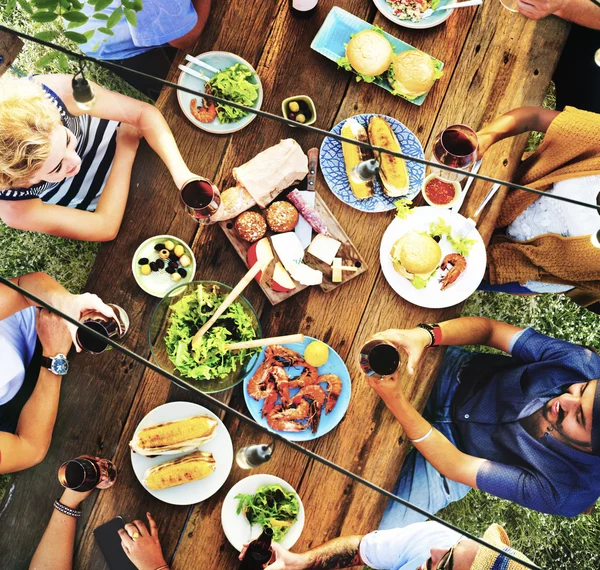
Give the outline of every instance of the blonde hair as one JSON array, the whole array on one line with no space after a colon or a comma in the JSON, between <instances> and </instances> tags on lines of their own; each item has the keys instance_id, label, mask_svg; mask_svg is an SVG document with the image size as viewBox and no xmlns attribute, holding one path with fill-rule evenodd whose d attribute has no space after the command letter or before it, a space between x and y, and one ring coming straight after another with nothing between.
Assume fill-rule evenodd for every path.
<instances>
[{"instance_id":1,"label":"blonde hair","mask_svg":"<svg viewBox=\"0 0 600 570\"><path fill-rule=\"evenodd\" d=\"M49 99L40 85L28 79L3 79L0 83L0 189L4 189L26 185L31 178L39 169L50 154L51 145L50 140L52 132L62 124L59 111Z\"/></svg>"}]
</instances>

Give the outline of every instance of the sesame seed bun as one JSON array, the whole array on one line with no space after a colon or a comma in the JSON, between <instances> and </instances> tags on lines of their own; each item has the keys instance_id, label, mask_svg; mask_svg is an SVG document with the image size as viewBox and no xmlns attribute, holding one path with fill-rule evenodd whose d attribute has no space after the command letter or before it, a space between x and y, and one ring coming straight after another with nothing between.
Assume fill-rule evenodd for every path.
<instances>
[{"instance_id":1,"label":"sesame seed bun","mask_svg":"<svg viewBox=\"0 0 600 570\"><path fill-rule=\"evenodd\" d=\"M371 76L377 76L386 72L390 65L394 55L392 47L388 40L381 34L373 30L364 30L354 35L346 47L346 56L350 64L355 71L361 74Z\"/></svg>"},{"instance_id":2,"label":"sesame seed bun","mask_svg":"<svg viewBox=\"0 0 600 570\"><path fill-rule=\"evenodd\" d=\"M427 279L432 272L436 270L440 262L442 256L442 252L440 246L431 236L424 232L415 231L411 231L395 242L392 248L391 255L394 261L394 266L397 271L406 278L411 279L415 274Z\"/></svg>"},{"instance_id":3,"label":"sesame seed bun","mask_svg":"<svg viewBox=\"0 0 600 570\"><path fill-rule=\"evenodd\" d=\"M434 61L430 56L418 50L407 50L395 56L391 65L390 72L390 83L395 93L399 93L411 99L416 98L426 93L430 90L438 76Z\"/></svg>"}]
</instances>

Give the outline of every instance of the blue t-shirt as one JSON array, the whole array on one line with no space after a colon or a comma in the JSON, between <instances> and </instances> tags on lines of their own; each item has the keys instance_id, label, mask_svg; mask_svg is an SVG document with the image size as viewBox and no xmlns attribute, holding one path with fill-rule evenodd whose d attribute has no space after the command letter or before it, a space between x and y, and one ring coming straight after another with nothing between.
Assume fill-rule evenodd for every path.
<instances>
[{"instance_id":1,"label":"blue t-shirt","mask_svg":"<svg viewBox=\"0 0 600 570\"><path fill-rule=\"evenodd\" d=\"M488 459L477 472L477 486L486 492L541 512L566 516L576 516L594 504L600 495L600 457L570 447L546 432L541 439L534 439L520 423L522 418L535 412L551 399L565 392L570 385L600 378L600 357L586 348L543 335L530 328L525 330L514 342L511 357L482 354L475 355L460 373L461 383L453 398L454 421L461 435L461 450L473 456Z\"/></svg>"},{"instance_id":2,"label":"blue t-shirt","mask_svg":"<svg viewBox=\"0 0 600 570\"><path fill-rule=\"evenodd\" d=\"M0 372L0 405L6 404L16 395L23 383L26 369L29 365L34 353L37 339L36 324L36 311L34 307L29 307L0 321L0 355L2 355L2 364Z\"/></svg>"},{"instance_id":3,"label":"blue t-shirt","mask_svg":"<svg viewBox=\"0 0 600 570\"><path fill-rule=\"evenodd\" d=\"M422 565L430 556L431 548L450 549L461 538L460 534L434 521L423 522L411 524L405 527L373 532L362 538L360 545L360 551L361 559L370 567L376 570L414 570Z\"/></svg>"},{"instance_id":4,"label":"blue t-shirt","mask_svg":"<svg viewBox=\"0 0 600 570\"><path fill-rule=\"evenodd\" d=\"M88 42L79 46L85 54L103 60L117 60L130 58L156 47L162 46L187 34L197 23L197 14L190 0L143 0L143 9L137 13L137 26L131 26L123 15L120 20L112 29L114 36L109 36L97 31ZM85 2L83 12L89 17L89 21L75 30L82 33L105 26L106 21L93 18L94 6ZM109 17L115 9L121 6L120 0L115 0L101 12ZM94 52L94 47L100 42L98 49Z\"/></svg>"}]
</instances>

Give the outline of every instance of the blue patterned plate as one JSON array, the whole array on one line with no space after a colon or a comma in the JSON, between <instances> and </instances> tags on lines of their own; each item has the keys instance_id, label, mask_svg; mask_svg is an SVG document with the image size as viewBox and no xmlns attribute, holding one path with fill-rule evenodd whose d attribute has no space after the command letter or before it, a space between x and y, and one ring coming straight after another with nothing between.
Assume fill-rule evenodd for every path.
<instances>
[{"instance_id":1,"label":"blue patterned plate","mask_svg":"<svg viewBox=\"0 0 600 570\"><path fill-rule=\"evenodd\" d=\"M395 209L394 203L400 197L389 197L385 194L378 177L374 182L374 196L364 199L357 199L351 190L346 171L341 142L330 137L326 137L321 144L320 153L320 166L326 181L334 195L349 206L361 211L377 213ZM402 152L408 155L423 159L424 155L422 147L415 134L400 122L390 116L381 115L388 121L400 143ZM424 165L411 161L407 161L410 182L409 193L402 198L412 199L420 192L424 178L425 169ZM376 114L361 114L353 117L367 130L369 121ZM331 131L339 136L346 119L337 124Z\"/></svg>"}]
</instances>

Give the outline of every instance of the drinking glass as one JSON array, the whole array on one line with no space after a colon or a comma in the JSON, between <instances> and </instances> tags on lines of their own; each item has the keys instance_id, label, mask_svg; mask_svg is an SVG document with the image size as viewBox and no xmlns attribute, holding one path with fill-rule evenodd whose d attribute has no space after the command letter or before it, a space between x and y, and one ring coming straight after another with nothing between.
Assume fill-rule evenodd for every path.
<instances>
[{"instance_id":1,"label":"drinking glass","mask_svg":"<svg viewBox=\"0 0 600 570\"><path fill-rule=\"evenodd\" d=\"M478 140L476 132L468 126L460 124L456 124L448 127L438 134L434 143L433 153L431 160L440 164L468 171L477 160ZM464 179L466 175L431 167L431 171L439 177L448 181L460 181Z\"/></svg>"},{"instance_id":2,"label":"drinking glass","mask_svg":"<svg viewBox=\"0 0 600 570\"><path fill-rule=\"evenodd\" d=\"M389 341L378 339L367 342L361 349L359 359L359 363L364 373L377 379L392 375L398 368L400 364L400 354L394 345Z\"/></svg>"},{"instance_id":3,"label":"drinking glass","mask_svg":"<svg viewBox=\"0 0 600 570\"><path fill-rule=\"evenodd\" d=\"M114 311L116 318L108 317L101 313L96 311L86 312L79 321L105 337L111 339L115 338L122 339L128 331L130 322L127 314L124 309L114 304L108 304ZM77 343L82 350L92 354L99 354L103 352L108 348L108 344L97 338L81 328L77 330L76 339Z\"/></svg>"},{"instance_id":4,"label":"drinking glass","mask_svg":"<svg viewBox=\"0 0 600 570\"><path fill-rule=\"evenodd\" d=\"M183 185L180 192L180 198L186 212L200 224L208 224L213 223L210 219L212 215L216 213L221 203L220 193L217 187L207 179L202 177L197 176L186 181Z\"/></svg>"},{"instance_id":5,"label":"drinking glass","mask_svg":"<svg viewBox=\"0 0 600 570\"><path fill-rule=\"evenodd\" d=\"M116 482L117 472L115 466L111 461L88 455L83 455L65 462L60 467L58 473L58 478L61 485L66 488L80 492L84 492L89 491L95 488L104 489L111 487Z\"/></svg>"},{"instance_id":6,"label":"drinking glass","mask_svg":"<svg viewBox=\"0 0 600 570\"><path fill-rule=\"evenodd\" d=\"M504 8L510 11L510 12L517 13L518 11L517 4L517 0L500 0L500 2Z\"/></svg>"}]
</instances>

